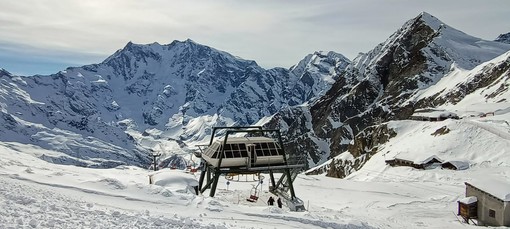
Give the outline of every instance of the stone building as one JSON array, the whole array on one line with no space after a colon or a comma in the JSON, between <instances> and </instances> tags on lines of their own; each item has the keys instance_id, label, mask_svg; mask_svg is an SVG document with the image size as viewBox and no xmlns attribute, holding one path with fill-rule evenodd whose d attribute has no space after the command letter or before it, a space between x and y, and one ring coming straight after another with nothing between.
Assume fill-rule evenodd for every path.
<instances>
[{"instance_id":1,"label":"stone building","mask_svg":"<svg viewBox=\"0 0 510 229\"><path fill-rule=\"evenodd\" d=\"M465 182L466 188L466 197L476 197L477 214L476 217L478 225L489 226L510 226L510 183L500 180L481 180Z\"/></svg>"}]
</instances>

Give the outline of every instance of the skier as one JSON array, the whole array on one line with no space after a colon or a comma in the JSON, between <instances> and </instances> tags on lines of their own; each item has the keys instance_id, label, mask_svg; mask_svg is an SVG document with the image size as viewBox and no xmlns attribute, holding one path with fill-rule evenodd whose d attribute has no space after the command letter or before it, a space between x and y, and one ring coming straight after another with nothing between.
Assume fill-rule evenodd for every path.
<instances>
[{"instance_id":1,"label":"skier","mask_svg":"<svg viewBox=\"0 0 510 229\"><path fill-rule=\"evenodd\" d=\"M278 197L277 202L279 208L282 208L282 202L280 197Z\"/></svg>"},{"instance_id":2,"label":"skier","mask_svg":"<svg viewBox=\"0 0 510 229\"><path fill-rule=\"evenodd\" d=\"M273 197L271 196L268 200L268 202L267 200L268 205L273 206L274 202L275 201Z\"/></svg>"}]
</instances>

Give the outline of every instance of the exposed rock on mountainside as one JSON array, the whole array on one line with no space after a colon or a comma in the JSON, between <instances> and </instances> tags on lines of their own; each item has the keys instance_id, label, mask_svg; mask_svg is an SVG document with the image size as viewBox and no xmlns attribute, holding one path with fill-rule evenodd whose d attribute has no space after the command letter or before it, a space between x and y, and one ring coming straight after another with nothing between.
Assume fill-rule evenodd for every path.
<instances>
[{"instance_id":1,"label":"exposed rock on mountainside","mask_svg":"<svg viewBox=\"0 0 510 229\"><path fill-rule=\"evenodd\" d=\"M348 147L348 151L350 152L349 158L334 158L324 165L308 172L305 174L312 175L326 173L327 176L334 177L344 177L355 171L359 170L364 164L368 160L379 150L379 146L387 142L392 137L396 136L396 133L385 124L370 126L361 131L351 143Z\"/></svg>"},{"instance_id":2,"label":"exposed rock on mountainside","mask_svg":"<svg viewBox=\"0 0 510 229\"><path fill-rule=\"evenodd\" d=\"M417 108L440 105L452 100L444 98L431 104L422 95L444 77L457 69L470 70L484 62L494 58L510 49L509 45L496 42L486 41L470 36L452 28L427 13L423 13L407 22L388 39L366 54L359 55L348 67L326 94L315 102L306 107L293 108L293 111L286 110L279 113L273 121L269 122L267 126L289 126L284 135L293 136L295 140L289 146L298 150L294 153L309 153L309 166L317 165L340 154L357 154L350 146L351 142L370 141L371 136L358 135L367 127L389 120L408 118ZM327 174L341 177L348 175L348 167L359 168L362 164L357 156L340 156L335 160L336 168L342 173L332 172ZM294 118L307 121L295 129L287 121L287 114L302 114L306 117ZM471 83L472 87L469 92L487 85L499 77L498 72L494 72L494 77L482 82ZM318 171L328 171L328 169L319 167ZM452 89L454 91L461 91L459 86ZM331 164L328 168L335 167Z\"/></svg>"}]
</instances>

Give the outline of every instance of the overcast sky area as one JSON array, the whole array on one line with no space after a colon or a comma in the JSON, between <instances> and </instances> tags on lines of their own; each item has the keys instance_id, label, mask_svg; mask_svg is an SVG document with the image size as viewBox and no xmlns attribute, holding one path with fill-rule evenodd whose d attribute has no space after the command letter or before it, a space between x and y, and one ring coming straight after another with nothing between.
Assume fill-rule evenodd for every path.
<instances>
[{"instance_id":1,"label":"overcast sky area","mask_svg":"<svg viewBox=\"0 0 510 229\"><path fill-rule=\"evenodd\" d=\"M318 50L338 52L353 60L359 52L367 52L386 39L408 20L425 11L435 16L445 23L468 34L492 41L500 34L510 32L510 0L422 0L418 1L404 0L290 0L283 1L267 0L248 1L234 0L191 0L181 1L159 0L89 0L85 1L65 0L0 0L0 67L16 74L26 75L55 73L68 67L99 63L129 42L144 44L156 42L165 44L189 38L197 42L246 59L254 60L264 68L281 67L289 68L308 54Z\"/></svg>"}]
</instances>

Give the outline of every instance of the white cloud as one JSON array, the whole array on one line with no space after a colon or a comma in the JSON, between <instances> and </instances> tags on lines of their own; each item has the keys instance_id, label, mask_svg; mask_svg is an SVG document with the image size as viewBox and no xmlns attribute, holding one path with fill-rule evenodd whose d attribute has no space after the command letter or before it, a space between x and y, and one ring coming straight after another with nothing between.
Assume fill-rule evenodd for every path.
<instances>
[{"instance_id":1,"label":"white cloud","mask_svg":"<svg viewBox=\"0 0 510 229\"><path fill-rule=\"evenodd\" d=\"M157 42L165 44L175 40L190 38L200 43L224 50L247 59L253 59L265 67L283 66L288 68L308 53L318 50L332 50L342 53L350 58L354 58L358 52L365 52L384 40L407 20L416 16L422 11L426 11L434 15L448 24L469 34L487 39L494 39L499 33L508 32L508 15L510 15L510 0L494 0L489 4L483 1L467 0L442 1L436 0L419 1L397 0L380 1L376 0L269 1L207 0L174 1L162 0L90 0L86 1L68 0L26 0L20 1L0 0L0 42L13 44L17 47L27 45L56 52L67 52L106 57L122 47L129 41L137 43L148 43Z\"/></svg>"}]
</instances>

